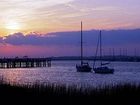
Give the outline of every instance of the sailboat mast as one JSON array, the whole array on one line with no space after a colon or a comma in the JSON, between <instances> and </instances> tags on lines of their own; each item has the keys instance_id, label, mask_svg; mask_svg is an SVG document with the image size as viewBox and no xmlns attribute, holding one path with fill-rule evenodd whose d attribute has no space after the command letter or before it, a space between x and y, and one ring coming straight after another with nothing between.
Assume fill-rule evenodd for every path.
<instances>
[{"instance_id":1,"label":"sailboat mast","mask_svg":"<svg viewBox=\"0 0 140 105\"><path fill-rule=\"evenodd\" d=\"M101 36L102 33L100 29L100 59L101 63L100 61L101 65L102 67L102 34Z\"/></svg>"},{"instance_id":2,"label":"sailboat mast","mask_svg":"<svg viewBox=\"0 0 140 105\"><path fill-rule=\"evenodd\" d=\"M81 22L81 65L83 65L83 34L82 30L83 26L82 21Z\"/></svg>"}]
</instances>

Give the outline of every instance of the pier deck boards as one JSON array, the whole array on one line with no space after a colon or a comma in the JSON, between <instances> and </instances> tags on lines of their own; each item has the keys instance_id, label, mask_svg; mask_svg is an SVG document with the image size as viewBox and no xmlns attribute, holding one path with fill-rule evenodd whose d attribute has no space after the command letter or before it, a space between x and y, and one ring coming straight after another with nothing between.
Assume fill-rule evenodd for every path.
<instances>
[{"instance_id":1,"label":"pier deck boards","mask_svg":"<svg viewBox=\"0 0 140 105\"><path fill-rule=\"evenodd\" d=\"M0 68L28 68L43 67L51 67L51 59L49 58L2 58L4 59L0 59Z\"/></svg>"}]
</instances>

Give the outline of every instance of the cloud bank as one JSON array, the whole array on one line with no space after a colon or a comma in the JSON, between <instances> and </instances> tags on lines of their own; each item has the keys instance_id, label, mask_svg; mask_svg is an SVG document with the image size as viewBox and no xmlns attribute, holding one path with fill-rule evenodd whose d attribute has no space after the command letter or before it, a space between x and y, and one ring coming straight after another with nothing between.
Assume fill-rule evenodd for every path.
<instances>
[{"instance_id":1,"label":"cloud bank","mask_svg":"<svg viewBox=\"0 0 140 105\"><path fill-rule=\"evenodd\" d=\"M57 46L65 45L69 45L78 46L80 43L80 33L79 31L75 31L73 32L60 32L44 34L32 33L24 35L23 33L15 33L5 37L6 38L0 38L0 43L5 43L13 45L37 45L42 46L59 45ZM134 30L116 30L106 31L102 31L103 43L104 45L108 46L112 45L116 46L129 45L140 45L140 40L139 42L140 36L140 29L136 29ZM91 30L87 31L84 31L83 33L83 37L85 45L90 46L95 46L97 44L97 40L99 35L99 31L97 30Z\"/></svg>"},{"instance_id":2,"label":"cloud bank","mask_svg":"<svg viewBox=\"0 0 140 105\"><path fill-rule=\"evenodd\" d=\"M33 33L27 34L26 35L22 33L15 33L5 37L1 37L0 40L0 47L1 51L0 52L0 56L23 56L25 55L37 57L37 56L41 57L50 56L67 56L76 55L76 56L80 55L80 31L75 31L71 32L60 32L44 34ZM129 54L134 55L136 52L138 56L140 41L140 29L137 29L133 30L116 30L106 31L102 31L103 43L103 50L104 54L110 54L112 53L111 49L115 48L115 54L118 55L120 54L120 48L122 54ZM90 31L85 31L83 32L84 48L84 55L94 56L95 52L97 45L97 40L99 36L99 30L88 30Z\"/></svg>"}]
</instances>

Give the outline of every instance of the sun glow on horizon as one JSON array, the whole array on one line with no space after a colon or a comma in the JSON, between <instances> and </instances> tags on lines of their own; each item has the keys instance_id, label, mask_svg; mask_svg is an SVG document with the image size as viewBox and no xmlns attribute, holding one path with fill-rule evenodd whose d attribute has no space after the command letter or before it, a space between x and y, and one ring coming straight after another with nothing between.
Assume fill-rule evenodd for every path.
<instances>
[{"instance_id":1,"label":"sun glow on horizon","mask_svg":"<svg viewBox=\"0 0 140 105\"><path fill-rule=\"evenodd\" d=\"M5 28L9 30L17 30L21 29L21 24L18 24L20 23L13 21L11 21L5 24Z\"/></svg>"},{"instance_id":2,"label":"sun glow on horizon","mask_svg":"<svg viewBox=\"0 0 140 105\"><path fill-rule=\"evenodd\" d=\"M9 34L13 34L18 32L25 33L33 32L46 33L60 32L71 31L79 31L80 29L79 24L81 20L83 21L84 25L84 30L103 29L107 30L118 29L129 29L140 28L140 24L139 19L140 15L138 10L140 9L140 0L127 0L126 4L122 5L122 0L118 0L114 2L111 1L113 0L59 0L61 1L55 0L35 0L37 1L31 0L0 0L0 10L1 14L0 16L1 20L0 25L0 36L8 36Z\"/></svg>"}]
</instances>

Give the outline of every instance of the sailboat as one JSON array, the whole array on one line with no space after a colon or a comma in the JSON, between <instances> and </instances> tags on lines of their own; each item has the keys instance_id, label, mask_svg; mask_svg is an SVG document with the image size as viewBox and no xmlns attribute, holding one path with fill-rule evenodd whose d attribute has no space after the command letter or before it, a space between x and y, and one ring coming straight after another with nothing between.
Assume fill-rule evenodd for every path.
<instances>
[{"instance_id":1,"label":"sailboat","mask_svg":"<svg viewBox=\"0 0 140 105\"><path fill-rule=\"evenodd\" d=\"M100 66L95 68L95 66L94 68L95 64L93 65L93 69L95 73L104 74L113 74L114 73L114 69L112 68L107 67L109 66L105 66L109 64L110 63L103 63L102 58L102 32L100 31L99 39L98 43L100 43L97 45L100 45ZM97 48L98 48L98 47L97 46Z\"/></svg>"},{"instance_id":2,"label":"sailboat","mask_svg":"<svg viewBox=\"0 0 140 105\"><path fill-rule=\"evenodd\" d=\"M84 62L83 59L83 34L82 30L83 26L81 21L81 64L80 65L76 65L77 72L91 72L91 69L93 68L90 67L88 62Z\"/></svg>"}]
</instances>

